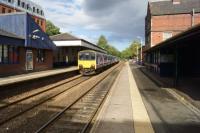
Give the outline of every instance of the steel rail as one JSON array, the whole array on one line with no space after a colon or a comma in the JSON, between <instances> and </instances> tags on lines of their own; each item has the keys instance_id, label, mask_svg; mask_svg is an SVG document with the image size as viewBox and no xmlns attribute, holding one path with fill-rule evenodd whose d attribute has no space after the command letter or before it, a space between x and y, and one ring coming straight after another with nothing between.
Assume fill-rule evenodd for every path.
<instances>
[{"instance_id":1,"label":"steel rail","mask_svg":"<svg viewBox=\"0 0 200 133\"><path fill-rule=\"evenodd\" d=\"M0 125L2 125L6 123L19 116L22 115L27 112L31 110L44 103L62 94L74 87L78 85L83 83L84 82L85 82L91 78L93 77L89 77L89 78L78 83L72 86L71 86L64 90L58 93L57 93L52 96L48 97L48 98L43 100L32 106L27 109L23 110L18 113L13 115L2 121L0 121Z\"/></svg>"},{"instance_id":2,"label":"steel rail","mask_svg":"<svg viewBox=\"0 0 200 133\"><path fill-rule=\"evenodd\" d=\"M90 89L81 96L74 102L70 105L66 107L61 111L53 116L50 120L37 130L35 133L41 133L45 131L45 129L55 122L58 118L59 120L59 117L69 109L81 99L92 90L98 85L107 77L115 70L124 64L120 64L114 68L112 69L114 70L112 70L106 74L103 78L93 85L92 86ZM88 125L84 127L84 130L86 130L86 128L87 128L89 124L86 124Z\"/></svg>"},{"instance_id":3,"label":"steel rail","mask_svg":"<svg viewBox=\"0 0 200 133\"><path fill-rule=\"evenodd\" d=\"M82 77L81 75L77 77L67 81L63 83L61 83L57 85L53 86L49 88L38 92L26 97L19 99L15 101L2 106L0 106L0 112L3 108L4 109L10 106L18 103L24 101L33 97L44 93L57 88L57 87L61 86L70 82L78 79Z\"/></svg>"}]
</instances>

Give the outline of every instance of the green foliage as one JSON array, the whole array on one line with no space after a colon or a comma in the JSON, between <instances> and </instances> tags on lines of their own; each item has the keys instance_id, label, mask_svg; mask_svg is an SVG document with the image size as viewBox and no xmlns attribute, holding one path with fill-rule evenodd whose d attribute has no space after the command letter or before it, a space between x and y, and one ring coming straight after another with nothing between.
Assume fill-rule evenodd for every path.
<instances>
[{"instance_id":1,"label":"green foliage","mask_svg":"<svg viewBox=\"0 0 200 133\"><path fill-rule=\"evenodd\" d=\"M60 29L54 25L51 21L47 20L46 25L46 33L50 36L60 34Z\"/></svg>"},{"instance_id":2,"label":"green foliage","mask_svg":"<svg viewBox=\"0 0 200 133\"><path fill-rule=\"evenodd\" d=\"M133 41L130 46L121 52L121 58L125 58L128 59L133 58L137 56L137 49L140 48L140 42L136 41Z\"/></svg>"},{"instance_id":3,"label":"green foliage","mask_svg":"<svg viewBox=\"0 0 200 133\"><path fill-rule=\"evenodd\" d=\"M108 44L108 42L106 38L104 37L106 36L101 35L99 38L97 45L102 48L106 50L106 52L107 50L109 54L120 57L121 53L114 47Z\"/></svg>"}]
</instances>

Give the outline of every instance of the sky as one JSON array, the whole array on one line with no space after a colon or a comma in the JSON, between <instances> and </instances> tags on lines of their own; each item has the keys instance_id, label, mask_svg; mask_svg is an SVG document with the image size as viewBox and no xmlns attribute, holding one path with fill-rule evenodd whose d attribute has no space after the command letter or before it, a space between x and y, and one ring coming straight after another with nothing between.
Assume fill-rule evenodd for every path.
<instances>
[{"instance_id":1,"label":"sky","mask_svg":"<svg viewBox=\"0 0 200 133\"><path fill-rule=\"evenodd\" d=\"M110 44L116 48L121 51L128 47L133 40L139 40L140 37L144 41L145 20L147 4L147 0L32 0L42 6L44 10L46 18L51 21L57 26L61 29L61 32L68 32L76 36L87 40L91 42L96 44L100 35L104 35L107 39Z\"/></svg>"}]
</instances>

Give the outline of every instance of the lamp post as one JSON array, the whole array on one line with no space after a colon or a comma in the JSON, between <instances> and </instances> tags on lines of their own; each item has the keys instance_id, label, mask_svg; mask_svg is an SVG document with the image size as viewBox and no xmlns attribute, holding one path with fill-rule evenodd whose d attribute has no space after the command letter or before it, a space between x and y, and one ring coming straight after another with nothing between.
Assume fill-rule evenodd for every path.
<instances>
[{"instance_id":1,"label":"lamp post","mask_svg":"<svg viewBox=\"0 0 200 133\"><path fill-rule=\"evenodd\" d=\"M138 36L137 37L140 41L140 48L141 46L140 51L140 58L141 56L140 61L142 64L142 56L143 56L142 52L143 48L142 49L143 44L142 46L143 41L142 43L142 37ZM138 47L137 52L138 50L137 55L138 58L139 48ZM140 59L138 59L138 60L139 60Z\"/></svg>"}]
</instances>

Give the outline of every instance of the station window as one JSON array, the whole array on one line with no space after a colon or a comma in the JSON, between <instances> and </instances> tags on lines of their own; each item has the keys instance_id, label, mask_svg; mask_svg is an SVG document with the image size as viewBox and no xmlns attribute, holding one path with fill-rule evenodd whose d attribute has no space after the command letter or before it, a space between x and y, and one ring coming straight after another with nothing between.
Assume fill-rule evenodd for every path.
<instances>
[{"instance_id":1,"label":"station window","mask_svg":"<svg viewBox=\"0 0 200 133\"><path fill-rule=\"evenodd\" d=\"M33 9L34 14L36 10L34 6Z\"/></svg>"},{"instance_id":2,"label":"station window","mask_svg":"<svg viewBox=\"0 0 200 133\"><path fill-rule=\"evenodd\" d=\"M27 9L28 11L30 7L28 3L27 5Z\"/></svg>"},{"instance_id":3,"label":"station window","mask_svg":"<svg viewBox=\"0 0 200 133\"><path fill-rule=\"evenodd\" d=\"M19 1L17 2L19 7L21 4L21 2L22 1L18 0Z\"/></svg>"},{"instance_id":4,"label":"station window","mask_svg":"<svg viewBox=\"0 0 200 133\"><path fill-rule=\"evenodd\" d=\"M40 24L40 20L38 18L37 22L38 26Z\"/></svg>"},{"instance_id":5,"label":"station window","mask_svg":"<svg viewBox=\"0 0 200 133\"><path fill-rule=\"evenodd\" d=\"M43 26L43 22L42 19L40 25Z\"/></svg>"},{"instance_id":6,"label":"station window","mask_svg":"<svg viewBox=\"0 0 200 133\"><path fill-rule=\"evenodd\" d=\"M172 33L170 32L163 32L163 41L168 39L172 37Z\"/></svg>"},{"instance_id":7,"label":"station window","mask_svg":"<svg viewBox=\"0 0 200 133\"><path fill-rule=\"evenodd\" d=\"M4 63L8 64L8 45L4 45L3 48L3 59Z\"/></svg>"},{"instance_id":8,"label":"station window","mask_svg":"<svg viewBox=\"0 0 200 133\"><path fill-rule=\"evenodd\" d=\"M25 8L25 4L26 3L22 2L22 8Z\"/></svg>"},{"instance_id":9,"label":"station window","mask_svg":"<svg viewBox=\"0 0 200 133\"><path fill-rule=\"evenodd\" d=\"M43 11L41 9L41 15L43 15Z\"/></svg>"},{"instance_id":10,"label":"station window","mask_svg":"<svg viewBox=\"0 0 200 133\"><path fill-rule=\"evenodd\" d=\"M0 43L0 64L14 64L19 63L19 50L18 48L14 46L2 45Z\"/></svg>"},{"instance_id":11,"label":"station window","mask_svg":"<svg viewBox=\"0 0 200 133\"><path fill-rule=\"evenodd\" d=\"M37 13L39 14L39 9L37 9Z\"/></svg>"},{"instance_id":12,"label":"station window","mask_svg":"<svg viewBox=\"0 0 200 133\"><path fill-rule=\"evenodd\" d=\"M4 63L3 62L3 52L2 47L4 46L0 45L0 64Z\"/></svg>"},{"instance_id":13,"label":"station window","mask_svg":"<svg viewBox=\"0 0 200 133\"><path fill-rule=\"evenodd\" d=\"M45 50L39 49L37 51L37 62L45 62Z\"/></svg>"},{"instance_id":14,"label":"station window","mask_svg":"<svg viewBox=\"0 0 200 133\"><path fill-rule=\"evenodd\" d=\"M5 13L6 11L6 9L4 8L2 8L2 13Z\"/></svg>"},{"instance_id":15,"label":"station window","mask_svg":"<svg viewBox=\"0 0 200 133\"><path fill-rule=\"evenodd\" d=\"M10 3L13 1L9 0L7 1Z\"/></svg>"}]
</instances>

